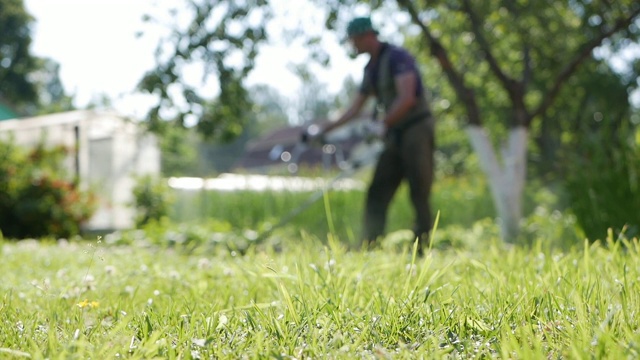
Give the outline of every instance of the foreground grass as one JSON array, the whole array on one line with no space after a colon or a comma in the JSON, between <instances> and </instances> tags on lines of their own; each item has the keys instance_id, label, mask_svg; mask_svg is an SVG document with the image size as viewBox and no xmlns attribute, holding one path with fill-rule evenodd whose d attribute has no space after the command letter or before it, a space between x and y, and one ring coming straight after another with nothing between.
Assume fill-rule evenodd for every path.
<instances>
[{"instance_id":1,"label":"foreground grass","mask_svg":"<svg viewBox=\"0 0 640 360\"><path fill-rule=\"evenodd\" d=\"M0 257L0 358L69 359L104 358L148 359L153 358L438 358L637 358L640 354L639 312L640 306L640 247L637 241L593 245L563 253L545 250L546 246L507 248L489 243L479 248L433 250L423 258L413 259L407 245L368 252L346 251L338 244L323 245L305 236L286 242L280 253L266 249L251 251L244 257L223 249L185 252L148 246L113 246L95 242L90 245L69 243L44 245L33 242L4 243Z\"/></svg>"}]
</instances>

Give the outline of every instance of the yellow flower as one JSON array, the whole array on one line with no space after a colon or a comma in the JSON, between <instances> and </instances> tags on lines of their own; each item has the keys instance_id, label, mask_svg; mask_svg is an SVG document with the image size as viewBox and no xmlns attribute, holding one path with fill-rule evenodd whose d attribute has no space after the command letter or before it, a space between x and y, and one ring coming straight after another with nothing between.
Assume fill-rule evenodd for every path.
<instances>
[{"instance_id":1,"label":"yellow flower","mask_svg":"<svg viewBox=\"0 0 640 360\"><path fill-rule=\"evenodd\" d=\"M92 301L90 302L86 299L77 304L78 307L83 308L87 307L91 308L95 308L99 306L99 302L95 301Z\"/></svg>"}]
</instances>

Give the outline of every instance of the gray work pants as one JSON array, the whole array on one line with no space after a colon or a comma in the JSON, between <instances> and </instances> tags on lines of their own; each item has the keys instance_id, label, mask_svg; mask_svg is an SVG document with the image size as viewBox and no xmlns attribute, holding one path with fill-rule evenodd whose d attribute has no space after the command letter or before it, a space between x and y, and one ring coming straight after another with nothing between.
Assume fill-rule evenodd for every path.
<instances>
[{"instance_id":1,"label":"gray work pants","mask_svg":"<svg viewBox=\"0 0 640 360\"><path fill-rule=\"evenodd\" d=\"M427 245L429 233L432 225L432 219L430 205L430 195L434 174L434 118L429 116L399 131L389 133L386 140L385 147L378 160L366 199L363 239L368 245L384 234L388 207L395 193L404 178L408 181L411 200L415 213L414 233L419 238L421 247Z\"/></svg>"}]
</instances>

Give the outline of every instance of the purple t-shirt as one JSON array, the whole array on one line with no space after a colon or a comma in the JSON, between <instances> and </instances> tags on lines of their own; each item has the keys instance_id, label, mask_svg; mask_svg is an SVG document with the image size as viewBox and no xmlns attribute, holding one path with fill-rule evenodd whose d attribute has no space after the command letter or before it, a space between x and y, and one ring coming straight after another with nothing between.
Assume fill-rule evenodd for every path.
<instances>
[{"instance_id":1,"label":"purple t-shirt","mask_svg":"<svg viewBox=\"0 0 640 360\"><path fill-rule=\"evenodd\" d=\"M399 75L411 72L415 73L417 78L416 96L423 96L424 88L418 67L417 67L415 59L406 49L386 43L382 43L382 51L374 63L371 59L365 67L363 79L360 89L361 94L378 96L378 92L376 88L378 83L378 79L380 72L378 68L383 54L389 57L390 76L394 78Z\"/></svg>"}]
</instances>

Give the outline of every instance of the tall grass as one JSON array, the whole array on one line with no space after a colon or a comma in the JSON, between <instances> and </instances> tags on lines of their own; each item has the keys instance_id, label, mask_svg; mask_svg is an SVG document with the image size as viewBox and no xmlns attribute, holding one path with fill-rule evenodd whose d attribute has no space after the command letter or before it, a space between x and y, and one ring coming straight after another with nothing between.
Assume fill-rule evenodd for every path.
<instances>
[{"instance_id":1,"label":"tall grass","mask_svg":"<svg viewBox=\"0 0 640 360\"><path fill-rule=\"evenodd\" d=\"M177 200L171 212L171 220L176 223L200 224L212 221L226 224L233 229L254 229L260 233L296 213L283 227L289 229L292 235L299 236L302 232L312 234L320 238L326 238L328 234L347 244L357 244L360 235L365 197L365 190L340 191L334 190L325 192L322 198L302 211L297 211L315 193L309 192L277 191L254 192L248 191L177 191ZM467 241L479 233L497 233L494 207L484 176L470 174L465 176L440 178L435 182L432 193L432 215L440 214L441 242L459 242L462 237ZM522 228L522 241L526 243L542 237L553 238L556 245L571 246L582 241L584 237L571 213L563 213L556 195L535 183L530 183L525 193L525 217ZM392 233L413 228L414 215L406 185L401 185L388 211L387 232Z\"/></svg>"},{"instance_id":2,"label":"tall grass","mask_svg":"<svg viewBox=\"0 0 640 360\"><path fill-rule=\"evenodd\" d=\"M638 240L588 244L563 253L548 249L543 238L532 247L503 248L488 238L476 246L431 250L425 257L416 259L410 253L410 243L391 251L387 248L369 252L346 251L342 244L332 240L325 244L310 236L288 239L285 249L256 248L243 257L229 251L185 253L177 249L143 246L122 247L99 243L94 244L17 242L3 244L0 266L0 357L10 359L55 359L118 358L122 359L287 358L508 358L512 359L575 358L622 359L640 357L640 325L637 314L640 304L640 247Z\"/></svg>"},{"instance_id":3,"label":"tall grass","mask_svg":"<svg viewBox=\"0 0 640 360\"><path fill-rule=\"evenodd\" d=\"M330 190L318 201L302 211L296 212L300 205L315 194L311 192L270 191L261 192L243 191L179 191L170 218L175 222L200 222L212 219L228 223L235 228L246 228L259 229L267 223L272 225L289 216L293 212L297 213L287 225L323 237L329 233L347 242L352 242L360 233L365 197L365 192L360 190L340 191ZM434 216L439 211L442 215L443 227L453 224L470 225L476 221L493 215L493 206L485 184L482 180L473 180L469 177L455 179L447 178L441 180L434 186L432 205ZM413 227L414 214L409 199L407 185L402 185L390 207L388 217L388 228L390 232Z\"/></svg>"}]
</instances>

